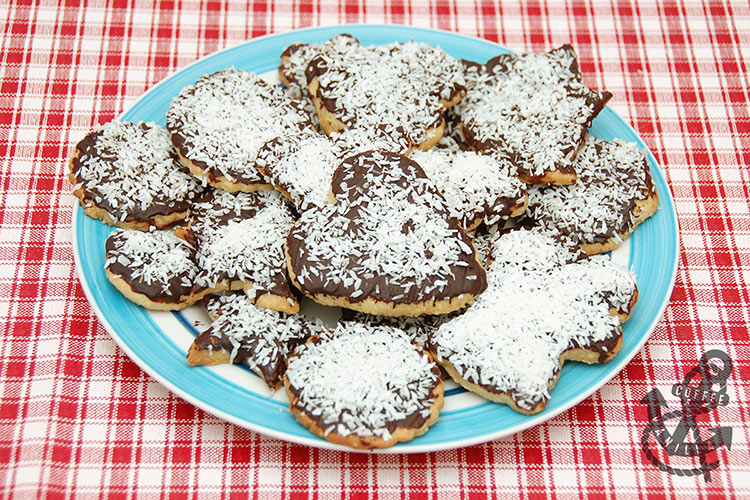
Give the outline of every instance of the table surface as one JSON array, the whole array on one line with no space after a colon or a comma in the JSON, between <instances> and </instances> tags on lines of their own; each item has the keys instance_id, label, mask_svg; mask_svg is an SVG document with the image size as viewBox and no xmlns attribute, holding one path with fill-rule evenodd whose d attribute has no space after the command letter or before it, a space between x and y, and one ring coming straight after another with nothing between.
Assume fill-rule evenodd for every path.
<instances>
[{"instance_id":1,"label":"table surface","mask_svg":"<svg viewBox=\"0 0 750 500\"><path fill-rule=\"evenodd\" d=\"M81 9L73 2L9 0L0 11L0 135L0 491L3 497L229 497L278 498L282 492L326 498L374 497L529 498L538 496L624 498L746 498L750 497L750 360L750 168L750 112L747 75L750 52L750 11L747 2L689 1L445 2L324 2L91 0ZM71 187L63 175L74 144L96 125L113 119L159 80L200 57L257 36L310 26L360 22L401 24L442 29L496 41L515 50L545 51L570 41L577 49L587 84L614 93L610 106L635 128L662 165L675 200L681 235L678 275L670 304L647 345L618 376L576 407L539 426L507 438L467 448L414 455L374 455L321 450L275 440L221 421L169 393L125 356L94 316L74 271L71 238ZM704 475L699 457L679 457L652 446L654 465L641 446L651 416L640 400L655 388L665 396L665 412L682 408L672 390L710 349L723 350L733 362L726 386L727 403L699 417L700 429L732 428L731 447L725 430L723 444L703 454Z\"/></svg>"}]
</instances>

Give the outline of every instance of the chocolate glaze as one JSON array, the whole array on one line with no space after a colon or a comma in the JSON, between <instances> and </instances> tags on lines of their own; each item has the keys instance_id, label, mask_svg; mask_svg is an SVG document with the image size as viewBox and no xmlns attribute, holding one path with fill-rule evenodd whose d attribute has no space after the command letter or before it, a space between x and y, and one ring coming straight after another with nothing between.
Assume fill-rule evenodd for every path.
<instances>
[{"instance_id":1,"label":"chocolate glaze","mask_svg":"<svg viewBox=\"0 0 750 500\"><path fill-rule=\"evenodd\" d=\"M607 227L605 231L595 235L591 238L584 240L583 235L579 234L570 228L557 225L551 216L547 215L535 218L531 216L531 211L527 210L525 218L526 225L533 226L538 225L549 228L553 227L562 234L579 241L580 244L595 243L605 243L615 236L629 233L633 228L634 219L633 215L638 199L630 199L627 205L620 207L618 211L618 223ZM624 172L629 180L644 180L644 187L640 194L640 200L645 199L655 194L655 189L648 164L645 157L634 170L629 169ZM585 172L579 172L580 177L577 182L592 182L589 178L585 177ZM557 189L555 186L539 187L541 192ZM599 142L594 145L597 153L602 153L602 146Z\"/></svg>"},{"instance_id":2,"label":"chocolate glaze","mask_svg":"<svg viewBox=\"0 0 750 500\"><path fill-rule=\"evenodd\" d=\"M318 79L319 84L314 97L318 99L323 107L333 114L348 127L359 126L370 126L374 123L354 123L358 119L348 114L345 109L338 105L337 100L330 96L330 88L322 85ZM310 59L305 74L308 84L318 77L329 71L334 71L342 75L342 79L356 79L357 75L341 68L330 68L324 54L319 54ZM437 128L445 123L445 109L440 109L434 116L433 123L425 124L425 128ZM464 86L456 85L450 88L450 97L446 100L451 101L459 95L464 96L467 90ZM441 86L433 90L429 93L437 99L441 99L442 92L449 87ZM392 46L391 53L396 52L397 48ZM356 38L351 37L355 42L359 43ZM406 134L405 137L411 138Z\"/></svg>"},{"instance_id":3,"label":"chocolate glaze","mask_svg":"<svg viewBox=\"0 0 750 500\"><path fill-rule=\"evenodd\" d=\"M274 342L274 355L268 364L255 364L256 369L260 371L264 380L269 387L274 388L278 386L286 369L286 360L283 354L283 344L276 339L271 340L261 335L244 338L233 360L234 365L250 361L253 365L252 356L263 343ZM214 327L210 327L195 338L194 345L200 350L223 350L231 352L234 348L227 334L221 331L214 331Z\"/></svg>"},{"instance_id":4,"label":"chocolate glaze","mask_svg":"<svg viewBox=\"0 0 750 500\"><path fill-rule=\"evenodd\" d=\"M161 282L149 284L142 280L133 277L135 269L121 264L116 260L116 256L120 254L119 248L122 240L121 233L115 233L106 240L106 255L105 260L115 257L115 261L108 265L107 269L115 275L120 277L129 284L134 292L145 296L155 302L172 303L176 303L180 302L181 297L186 297L190 295L192 287L183 285L182 280L187 277L192 284L192 278L185 273L177 274L172 277L168 280L168 288L165 292Z\"/></svg>"},{"instance_id":5,"label":"chocolate glaze","mask_svg":"<svg viewBox=\"0 0 750 500\"><path fill-rule=\"evenodd\" d=\"M114 180L118 178L118 170L115 165L117 158L111 150L100 149L97 140L104 132L98 131L89 134L76 145L77 154L72 160L72 172L76 179L82 186L84 200L93 204L111 214L119 214L119 208L109 203L103 193L95 186L83 179L78 174L85 167L82 162L85 162L87 157L93 157L111 167L103 177L106 180ZM176 213L185 212L189 209L192 203L192 194L184 199L173 199L165 197L156 197L151 205L143 209L137 208L129 211L124 220L128 222L152 222L156 216L164 216ZM176 155L172 154L175 171L186 171ZM149 129L145 123L139 126L144 130Z\"/></svg>"},{"instance_id":6,"label":"chocolate glaze","mask_svg":"<svg viewBox=\"0 0 750 500\"><path fill-rule=\"evenodd\" d=\"M217 191L212 189L196 200L191 217L191 221L188 230L187 241L197 247L210 241L211 229L227 224L231 221L238 221L251 218L262 208L261 204L256 202L243 209L238 210L228 209L222 215L210 211L214 208L222 208L217 204L213 204ZM289 282L289 278L285 269L268 269L268 276L271 286L264 288L255 284L255 296L250 298L254 300L266 293L270 293L276 295L289 298L294 298ZM223 276L219 276L217 280L229 280L234 279L226 274ZM195 294L204 289L196 285L194 289ZM199 275L207 275L208 271L202 270Z\"/></svg>"},{"instance_id":7,"label":"chocolate glaze","mask_svg":"<svg viewBox=\"0 0 750 500\"><path fill-rule=\"evenodd\" d=\"M440 294L435 291L425 295L414 287L404 288L405 284L394 283L388 276L377 276L371 279L363 279L360 289L363 293L355 298L350 298L356 288L327 282L325 278L325 270L330 266L330 262L316 262L315 264L321 271L318 276L311 274L304 282L304 292L311 295L320 294L341 297L348 297L351 302L357 302L368 298L396 304L406 304L454 298L466 293L477 295L486 289L487 284L485 271L476 260L476 250L470 255L463 256L467 266L451 265L450 269L455 277ZM351 197L366 196L367 192L376 187L369 184L365 175L368 171L376 176L383 171L383 166L369 160L365 165L359 165L359 158L373 152L366 152L346 159L334 174L331 188L339 203L347 203L342 197L341 183L345 182L349 188L354 188L347 192ZM307 259L307 252L300 252L308 235L305 227L297 223L291 230L287 240L287 246L292 268L297 275L303 267L314 267L312 262ZM416 162L399 154L382 152L387 156L398 161L403 174L394 184L407 188L415 178L428 178ZM450 229L455 230L463 242L473 248L471 238L465 234L458 220L449 216L444 206L439 213L448 220ZM360 227L357 222L359 215L358 210L355 206L349 208L345 216L350 219L349 231L356 231ZM353 270L357 263L353 256L348 267ZM432 285L437 278L427 279L425 287ZM475 280L468 280L466 276L477 276ZM430 190L437 191L434 185L430 185ZM403 298L393 298L403 293Z\"/></svg>"},{"instance_id":8,"label":"chocolate glaze","mask_svg":"<svg viewBox=\"0 0 750 500\"><path fill-rule=\"evenodd\" d=\"M408 415L402 419L390 420L386 421L385 426L392 435L398 428L413 429L419 429L428 420L429 416L425 417L419 411ZM295 408L302 413L315 422L320 428L325 429L333 425L344 423L343 415L339 417L337 421L333 422L323 422L321 416L316 416L306 411L301 396L301 389L287 383L288 390L295 396ZM426 407L430 406L435 398L435 392L440 382L440 368L436 365L432 367L432 372L436 375L435 382L430 391L430 398L423 398L419 400L422 407ZM314 343L318 343L322 340L318 336L314 336L307 342ZM376 430L371 427L370 430Z\"/></svg>"}]
</instances>

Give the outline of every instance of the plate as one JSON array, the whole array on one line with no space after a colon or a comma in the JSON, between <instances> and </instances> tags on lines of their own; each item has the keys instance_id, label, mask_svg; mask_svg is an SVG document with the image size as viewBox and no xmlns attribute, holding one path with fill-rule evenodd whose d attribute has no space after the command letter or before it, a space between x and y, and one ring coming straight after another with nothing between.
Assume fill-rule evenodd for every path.
<instances>
[{"instance_id":1,"label":"plate","mask_svg":"<svg viewBox=\"0 0 750 500\"><path fill-rule=\"evenodd\" d=\"M235 424L273 437L311 446L352 451L316 437L300 425L288 411L283 390L271 395L259 378L241 366L189 367L185 359L187 350L198 330L196 326L206 322L204 314L197 306L182 313L150 312L126 300L107 280L103 271L106 239L114 229L98 221L87 217L76 202L73 215L75 260L84 291L101 322L128 356L150 375L177 395L210 413ZM544 411L531 416L516 413L507 406L486 401L451 383L446 385L446 405L437 423L423 436L387 449L383 453L424 452L465 446L507 436L541 423L574 406L619 373L645 343L664 313L675 280L678 254L678 228L674 205L667 183L653 155L647 152L652 174L660 196L659 211L639 227L625 244L612 254L612 258L630 266L637 275L640 296L632 317L623 327L624 344L618 356L606 365L565 364L558 382ZM274 75L282 49L295 42L321 42L341 32L351 33L366 45L413 39L440 46L454 57L482 61L508 50L494 43L447 32L399 26L350 25L308 29L262 37L208 56L170 76L155 86L119 117L124 121L153 121L163 125L171 99L201 76L229 67ZM616 138L634 142L647 151L646 147L631 127L607 106L597 117L591 129L593 136L609 140Z\"/></svg>"}]
</instances>

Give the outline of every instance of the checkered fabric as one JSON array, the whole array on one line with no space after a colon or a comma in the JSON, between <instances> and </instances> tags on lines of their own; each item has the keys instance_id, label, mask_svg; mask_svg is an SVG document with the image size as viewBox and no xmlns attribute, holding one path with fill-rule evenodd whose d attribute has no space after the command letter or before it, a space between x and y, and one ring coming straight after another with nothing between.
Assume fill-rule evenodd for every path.
<instances>
[{"instance_id":1,"label":"checkered fabric","mask_svg":"<svg viewBox=\"0 0 750 500\"><path fill-rule=\"evenodd\" d=\"M2 497L276 498L284 494L322 498L666 498L750 498L750 337L750 108L749 104L750 12L747 2L622 0L512 1L293 1L89 0L7 0L0 5L0 257L0 486ZM677 280L668 309L643 351L601 391L547 423L507 438L463 449L414 455L377 455L325 451L275 440L228 424L174 396L138 368L114 343L92 312L75 275L71 245L71 188L63 174L74 144L94 126L114 118L160 79L204 55L260 35L309 26L354 23L395 23L443 29L497 41L511 48L543 51L570 41L577 49L587 83L615 94L610 105L636 129L663 167L675 198L682 243ZM649 462L640 448L641 433L648 420L646 408L636 403L654 387L666 394L712 347L726 351L735 364L727 389L731 403L708 414L711 425L733 427L732 448L722 447L713 456L721 463L709 477L668 474Z\"/></svg>"}]
</instances>

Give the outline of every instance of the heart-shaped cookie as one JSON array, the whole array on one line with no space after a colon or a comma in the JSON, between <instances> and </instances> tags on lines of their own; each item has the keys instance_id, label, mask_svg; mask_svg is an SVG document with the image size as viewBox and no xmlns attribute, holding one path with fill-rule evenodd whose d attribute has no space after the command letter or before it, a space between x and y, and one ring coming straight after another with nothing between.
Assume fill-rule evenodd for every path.
<instances>
[{"instance_id":1,"label":"heart-shaped cookie","mask_svg":"<svg viewBox=\"0 0 750 500\"><path fill-rule=\"evenodd\" d=\"M524 229L502 233L493 245L494 260L488 272L488 288L464 313L442 324L430 336L426 345L454 380L469 390L493 401L506 403L517 411L528 414L540 412L545 406L565 360L599 363L608 361L616 355L622 344L621 322L628 319L637 298L636 282L632 273L603 256L588 257L575 247L566 246L552 236Z\"/></svg>"},{"instance_id":2,"label":"heart-shaped cookie","mask_svg":"<svg viewBox=\"0 0 750 500\"><path fill-rule=\"evenodd\" d=\"M371 151L348 157L334 173L331 188L333 205L306 210L292 228L287 239L286 256L290 279L305 295L322 304L344 307L372 314L407 316L448 313L466 307L486 286L486 277L471 241L455 218L450 216L444 198L417 163L395 152Z\"/></svg>"}]
</instances>

